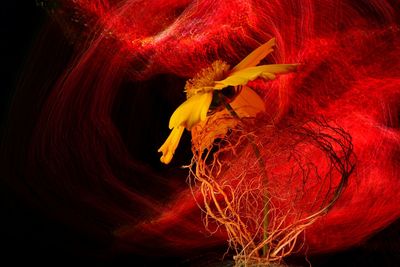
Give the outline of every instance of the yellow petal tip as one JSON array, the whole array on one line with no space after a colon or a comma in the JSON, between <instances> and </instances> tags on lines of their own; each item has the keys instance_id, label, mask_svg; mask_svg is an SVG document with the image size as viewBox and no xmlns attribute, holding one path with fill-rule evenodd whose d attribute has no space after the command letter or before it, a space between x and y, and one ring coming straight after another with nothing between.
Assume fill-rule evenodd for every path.
<instances>
[{"instance_id":1,"label":"yellow petal tip","mask_svg":"<svg viewBox=\"0 0 400 267\"><path fill-rule=\"evenodd\" d=\"M164 143L157 151L162 153L160 160L160 161L165 164L169 164L170 163L172 159L176 149L179 143L184 130L184 127L180 126L173 128L170 134L167 139Z\"/></svg>"}]
</instances>

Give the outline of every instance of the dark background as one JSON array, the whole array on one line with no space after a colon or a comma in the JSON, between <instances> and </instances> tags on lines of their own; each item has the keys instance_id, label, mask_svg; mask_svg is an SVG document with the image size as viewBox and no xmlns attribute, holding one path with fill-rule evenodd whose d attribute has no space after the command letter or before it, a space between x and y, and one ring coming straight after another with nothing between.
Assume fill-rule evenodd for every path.
<instances>
[{"instance_id":1,"label":"dark background","mask_svg":"<svg viewBox=\"0 0 400 267\"><path fill-rule=\"evenodd\" d=\"M102 252L112 240L111 235L99 237L83 233L63 222L59 221L44 213L36 205L24 200L24 192L19 191L18 184L10 181L11 177L16 177L8 170L23 168L15 162L16 166L2 166L0 190L1 198L1 207L0 240L2 248L0 252L0 266L13 266L19 263L31 264L54 265L88 264L96 266L223 266L218 261L218 254L204 252L200 252L198 256L162 258L148 258L132 254L108 256L101 257ZM18 107L24 106L23 101L29 104L31 99L28 95L36 92L18 92L17 88L26 86L27 76L38 75L37 81L43 80L47 82L43 90L51 88L52 80L47 81L46 77L56 77L63 69L69 58L72 48L64 38L61 32L54 23L50 23L49 15L32 0L23 2L3 1L0 7L1 13L1 72L2 76L1 97L1 131L2 137L10 134L9 124L17 125L11 134L18 135L18 131L22 132L27 131L31 128L40 105L32 105L34 110L26 109L13 109L12 100L16 94L25 93L24 97L18 96ZM326 255L312 256L310 260L313 266L400 266L400 222L398 221L391 226L377 234L365 243L356 248L342 252ZM10 164L14 161L4 161L10 151L10 147L4 152L8 144L5 140L2 145L2 161ZM23 154L23 147L15 147L13 157L18 158L19 153ZM294 259L295 265L308 265L304 260ZM48 40L41 40L42 36L53 36ZM52 64L52 68L43 68L48 64ZM62 47L62 55L56 51ZM38 87L38 84L32 84L32 88ZM8 114L11 108L13 114ZM228 266L229 261L223 265Z\"/></svg>"}]
</instances>

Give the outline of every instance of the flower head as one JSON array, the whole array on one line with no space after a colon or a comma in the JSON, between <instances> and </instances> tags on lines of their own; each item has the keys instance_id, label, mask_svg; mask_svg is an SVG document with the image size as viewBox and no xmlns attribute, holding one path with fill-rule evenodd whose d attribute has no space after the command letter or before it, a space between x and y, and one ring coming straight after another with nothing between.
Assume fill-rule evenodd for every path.
<instances>
[{"instance_id":1,"label":"flower head","mask_svg":"<svg viewBox=\"0 0 400 267\"><path fill-rule=\"evenodd\" d=\"M168 164L171 160L185 128L190 131L195 126L200 126L207 118L211 119L229 114L225 111L212 113L213 109L223 109L225 104L229 101L229 105L239 117L254 117L259 113L265 111L264 102L253 90L246 86L248 82L252 81L258 78L272 80L276 78L276 74L281 74L293 71L297 64L274 64L257 66L263 58L273 51L272 47L276 44L274 38L259 47L251 53L232 69L227 63L219 60L215 61L211 66L200 71L194 78L187 81L185 88L187 96L187 100L176 109L170 118L169 127L172 131L167 139L157 152L162 152L161 162ZM225 135L228 127L236 125L231 120L214 129L212 134L204 140L203 147L208 147L218 136Z\"/></svg>"}]
</instances>

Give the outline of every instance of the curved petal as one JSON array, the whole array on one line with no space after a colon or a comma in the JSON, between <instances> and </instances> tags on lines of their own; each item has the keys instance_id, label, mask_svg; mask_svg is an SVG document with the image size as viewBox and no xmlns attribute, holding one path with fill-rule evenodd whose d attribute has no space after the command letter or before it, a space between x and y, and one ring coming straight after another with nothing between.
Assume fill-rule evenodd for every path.
<instances>
[{"instance_id":1,"label":"curved petal","mask_svg":"<svg viewBox=\"0 0 400 267\"><path fill-rule=\"evenodd\" d=\"M177 108L170 118L169 127L171 129L175 127L182 126L189 130L197 123L205 119L212 100L212 91L207 93L201 93L194 95L188 99Z\"/></svg>"},{"instance_id":2,"label":"curved petal","mask_svg":"<svg viewBox=\"0 0 400 267\"><path fill-rule=\"evenodd\" d=\"M265 112L265 104L263 100L261 98L255 91L248 87L243 87L243 88L239 94L230 104L233 110L237 113L240 118L245 117L255 117L258 113Z\"/></svg>"},{"instance_id":3,"label":"curved petal","mask_svg":"<svg viewBox=\"0 0 400 267\"><path fill-rule=\"evenodd\" d=\"M266 43L262 45L256 49L252 52L245 58L232 69L233 72L241 70L249 67L253 67L258 65L262 59L264 59L267 55L273 51L272 47L276 44L275 38L272 38Z\"/></svg>"},{"instance_id":4,"label":"curved petal","mask_svg":"<svg viewBox=\"0 0 400 267\"><path fill-rule=\"evenodd\" d=\"M294 70L299 64L272 64L270 65L264 65L253 67L251 67L234 72L229 76L225 79L221 81L216 81L214 88L216 90L220 90L228 86L233 86L244 85L251 81L252 81L260 77L263 78L274 79L276 74L280 74L287 73Z\"/></svg>"},{"instance_id":5,"label":"curved petal","mask_svg":"<svg viewBox=\"0 0 400 267\"><path fill-rule=\"evenodd\" d=\"M161 147L159 148L158 152L162 152L162 157L161 155L160 161L165 164L169 164L171 160L178 145L184 130L184 127L180 126L176 127L174 127L171 132L167 139Z\"/></svg>"}]
</instances>

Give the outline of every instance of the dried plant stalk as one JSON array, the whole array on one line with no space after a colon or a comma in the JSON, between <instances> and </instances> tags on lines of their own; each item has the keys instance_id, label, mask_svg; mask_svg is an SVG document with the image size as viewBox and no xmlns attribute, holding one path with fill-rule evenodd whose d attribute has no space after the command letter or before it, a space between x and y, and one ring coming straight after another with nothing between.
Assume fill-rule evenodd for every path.
<instances>
[{"instance_id":1,"label":"dried plant stalk","mask_svg":"<svg viewBox=\"0 0 400 267\"><path fill-rule=\"evenodd\" d=\"M235 128L230 130L230 134L221 137L215 142L206 147L201 144L201 140L208 140L214 128L228 118L220 117L208 122L193 134L193 157L190 167L190 176L191 186L199 188L203 196L203 203L198 203L205 213L204 224L212 233L223 226L229 237L229 247L234 250L236 266L268 266L279 263L287 256L300 250L304 241L304 230L329 211L339 197L354 167L354 158L351 137L341 128L330 126L325 120L313 120L298 126L291 125L283 128L267 125L253 132L255 119L240 120ZM319 157L318 165L314 160Z\"/></svg>"}]
</instances>

